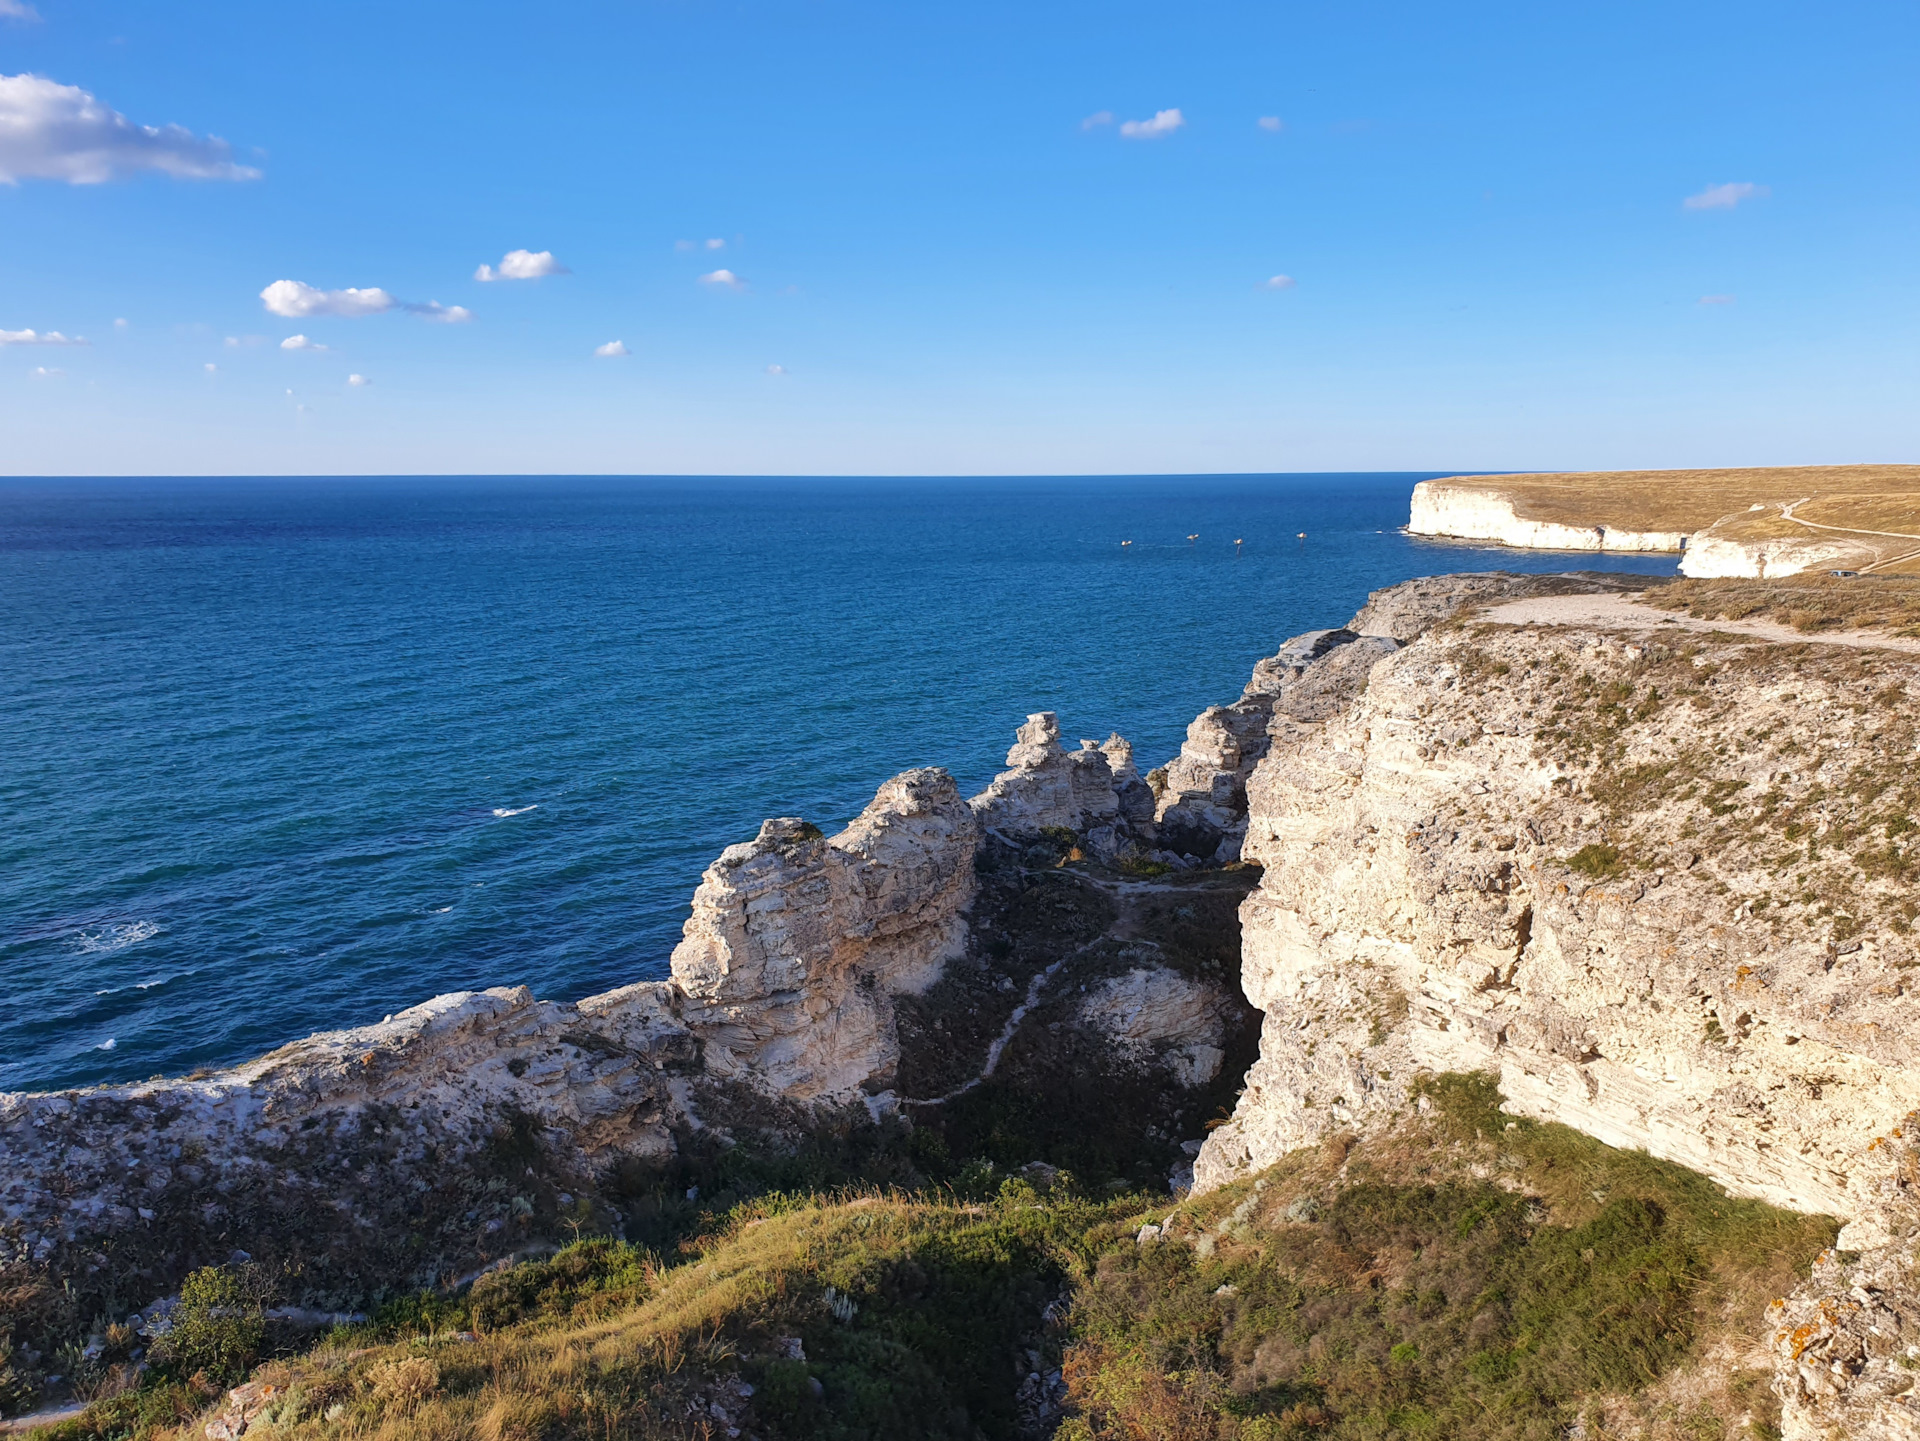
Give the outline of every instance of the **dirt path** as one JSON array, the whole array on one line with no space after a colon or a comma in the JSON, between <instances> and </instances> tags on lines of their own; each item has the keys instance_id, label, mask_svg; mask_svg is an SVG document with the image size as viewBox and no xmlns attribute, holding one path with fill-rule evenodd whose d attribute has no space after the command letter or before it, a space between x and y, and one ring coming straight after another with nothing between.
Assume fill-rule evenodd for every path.
<instances>
[{"instance_id":1,"label":"dirt path","mask_svg":"<svg viewBox=\"0 0 1920 1441\"><path fill-rule=\"evenodd\" d=\"M25 1435L36 1428L53 1425L73 1419L81 1414L84 1409L84 1403L75 1401L41 1409L37 1411L8 1419L0 1418L0 1435Z\"/></svg>"},{"instance_id":2,"label":"dirt path","mask_svg":"<svg viewBox=\"0 0 1920 1441\"><path fill-rule=\"evenodd\" d=\"M1915 543L1915 547L1890 556L1880 557L1864 568L1865 573L1896 565L1920 555L1920 534L1884 531L1850 527L1840 527L1802 519L1794 513L1797 506L1807 503L1811 496L1797 501L1780 505L1782 519L1810 529L1845 535L1866 535L1906 540Z\"/></svg>"},{"instance_id":3,"label":"dirt path","mask_svg":"<svg viewBox=\"0 0 1920 1441\"><path fill-rule=\"evenodd\" d=\"M1802 633L1778 622L1759 620L1701 620L1679 613L1658 610L1618 594L1538 597L1509 601L1490 606L1482 613L1485 619L1500 625L1595 625L1600 627L1718 632L1787 644L1810 643L1920 653L1920 640L1867 631L1837 631Z\"/></svg>"}]
</instances>

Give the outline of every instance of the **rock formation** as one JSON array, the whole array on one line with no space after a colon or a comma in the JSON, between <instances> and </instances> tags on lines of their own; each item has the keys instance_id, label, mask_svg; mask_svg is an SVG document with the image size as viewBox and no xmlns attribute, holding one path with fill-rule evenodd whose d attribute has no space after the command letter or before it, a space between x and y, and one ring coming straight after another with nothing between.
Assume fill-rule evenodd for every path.
<instances>
[{"instance_id":1,"label":"rock formation","mask_svg":"<svg viewBox=\"0 0 1920 1441\"><path fill-rule=\"evenodd\" d=\"M1275 656L1260 660L1240 700L1230 705L1209 707L1190 724L1180 753L1162 772L1155 820L1166 848L1194 859L1228 861L1238 858L1245 829L1247 779L1268 748L1268 728L1278 698L1316 661L1357 638L1348 630L1320 630L1286 641Z\"/></svg>"},{"instance_id":2,"label":"rock formation","mask_svg":"<svg viewBox=\"0 0 1920 1441\"><path fill-rule=\"evenodd\" d=\"M1176 1084L1190 1088L1211 1080L1218 1074L1225 1055L1221 1045L1227 1014L1225 1000L1216 989L1161 965L1137 966L1121 975L1107 977L1089 990L1078 1011L1082 1022L1105 1034L1117 1050L1134 1058L1154 1060L1165 1067Z\"/></svg>"},{"instance_id":3,"label":"rock formation","mask_svg":"<svg viewBox=\"0 0 1920 1441\"><path fill-rule=\"evenodd\" d=\"M964 943L978 826L945 770L910 770L888 782L858 818L831 840L797 818L768 820L754 841L728 848L704 874L671 969L686 1025L703 1039L707 1070L797 1101L848 1098L860 1090L885 1088L897 1059L888 997L925 990Z\"/></svg>"},{"instance_id":4,"label":"rock formation","mask_svg":"<svg viewBox=\"0 0 1920 1441\"><path fill-rule=\"evenodd\" d=\"M982 828L1015 838L1031 838L1050 828L1082 831L1114 822L1121 814L1121 802L1116 787L1115 759L1131 769L1131 747L1115 734L1104 748L1086 739L1079 750L1069 753L1060 745L1058 720L1053 712L1029 714L1006 758L1009 769L997 775L988 788L969 802Z\"/></svg>"},{"instance_id":5,"label":"rock formation","mask_svg":"<svg viewBox=\"0 0 1920 1441\"><path fill-rule=\"evenodd\" d=\"M1557 550L1683 552L1679 572L1691 578L1781 577L1816 569L1866 570L1894 566L1920 550L1920 536L1907 519L1920 492L1920 466L1854 465L1695 470L1441 477L1414 486L1408 528L1412 534L1487 540L1519 547Z\"/></svg>"},{"instance_id":6,"label":"rock formation","mask_svg":"<svg viewBox=\"0 0 1920 1441\"><path fill-rule=\"evenodd\" d=\"M1041 1115L1053 1135L1151 1118L1160 1169L1245 1071L1234 1115L1200 1147L1193 1178L1205 1191L1336 1133L1386 1124L1436 1071L1493 1072L1511 1109L1686 1165L1734 1192L1849 1222L1806 1285L1774 1306L1767 1332L1789 1439L1920 1435L1903 1383L1920 1353L1920 1067L1908 1038L1919 957L1920 781L1913 776L1920 655L1836 645L1787 646L1624 604L1641 577L1490 575L1419 580L1376 593L1346 627L1300 635L1259 663L1239 701L1204 711L1153 792L1120 736L1067 751L1052 713L1028 716L1001 775L969 802L941 769L903 772L838 836L786 817L724 852L704 874L668 977L566 1005L507 988L440 997L373 1026L315 1036L228 1072L0 1100L0 1283L20 1324L164 1293L189 1269L245 1249L301 1273L312 1301L359 1297L370 1274L399 1286L453 1280L583 1211L611 1172L722 1144L741 1115L885 1117L897 1086L935 1142L1002 1127L1008 1078L1096 1119ZM1144 882L1134 860L1175 854L1259 865ZM1240 984L1260 1023L1230 995L1238 905ZM1549 604L1606 594L1605 616Z\"/></svg>"}]
</instances>

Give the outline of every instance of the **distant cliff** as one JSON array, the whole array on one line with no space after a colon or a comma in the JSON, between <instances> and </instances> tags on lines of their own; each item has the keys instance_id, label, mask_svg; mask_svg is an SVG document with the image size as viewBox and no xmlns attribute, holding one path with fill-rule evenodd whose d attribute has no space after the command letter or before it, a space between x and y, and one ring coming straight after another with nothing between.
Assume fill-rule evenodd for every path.
<instances>
[{"instance_id":1,"label":"distant cliff","mask_svg":"<svg viewBox=\"0 0 1920 1441\"><path fill-rule=\"evenodd\" d=\"M1411 495L1408 531L1417 535L1486 540L1523 548L1577 551L1681 553L1680 572L1690 577L1780 577L1815 569L1878 570L1899 567L1920 552L1920 466L1862 465L1650 472L1553 473L1451 477L1419 482Z\"/></svg>"}]
</instances>

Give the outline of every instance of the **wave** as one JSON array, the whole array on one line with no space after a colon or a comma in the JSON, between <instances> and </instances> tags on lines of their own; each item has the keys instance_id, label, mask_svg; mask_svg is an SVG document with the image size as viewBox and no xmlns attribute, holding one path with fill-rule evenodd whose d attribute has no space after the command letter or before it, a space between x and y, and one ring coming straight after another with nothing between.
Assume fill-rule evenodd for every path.
<instances>
[{"instance_id":1,"label":"wave","mask_svg":"<svg viewBox=\"0 0 1920 1441\"><path fill-rule=\"evenodd\" d=\"M99 989L93 993L99 998L121 993L127 990L144 991L166 985L173 981L189 977L197 973L194 969L134 983L128 986L121 986ZM277 952L283 954L290 954L290 952Z\"/></svg>"},{"instance_id":2,"label":"wave","mask_svg":"<svg viewBox=\"0 0 1920 1441\"><path fill-rule=\"evenodd\" d=\"M491 813L498 818L504 818L525 813L539 808L537 804L515 809L503 808L494 808Z\"/></svg>"},{"instance_id":3,"label":"wave","mask_svg":"<svg viewBox=\"0 0 1920 1441\"><path fill-rule=\"evenodd\" d=\"M97 1045L94 1049L104 1051L111 1051L115 1049L117 1044L116 1038L110 1037L103 1042Z\"/></svg>"},{"instance_id":4,"label":"wave","mask_svg":"<svg viewBox=\"0 0 1920 1441\"><path fill-rule=\"evenodd\" d=\"M98 932L77 932L76 949L82 955L111 953L142 942L160 933L162 928L155 922L143 920L112 925Z\"/></svg>"}]
</instances>

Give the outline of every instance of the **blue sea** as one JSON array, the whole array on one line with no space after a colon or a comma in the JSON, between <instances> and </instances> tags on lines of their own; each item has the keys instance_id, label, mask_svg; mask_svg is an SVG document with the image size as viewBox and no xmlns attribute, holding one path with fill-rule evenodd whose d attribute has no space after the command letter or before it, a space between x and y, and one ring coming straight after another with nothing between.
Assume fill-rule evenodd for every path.
<instances>
[{"instance_id":1,"label":"blue sea","mask_svg":"<svg viewBox=\"0 0 1920 1441\"><path fill-rule=\"evenodd\" d=\"M1055 709L1068 739L1124 733L1145 769L1170 757L1199 709L1236 698L1254 662L1294 632L1345 621L1374 587L1449 570L1607 568L1671 573L1672 559L1549 555L1417 540L1401 533L1414 474L998 479L326 479L0 480L0 1091L128 1080L239 1061L315 1030L369 1022L443 991L515 983L568 1000L664 973L703 867L771 815L799 815L836 830L901 768L943 764L970 794L989 781L1028 711Z\"/></svg>"}]
</instances>

